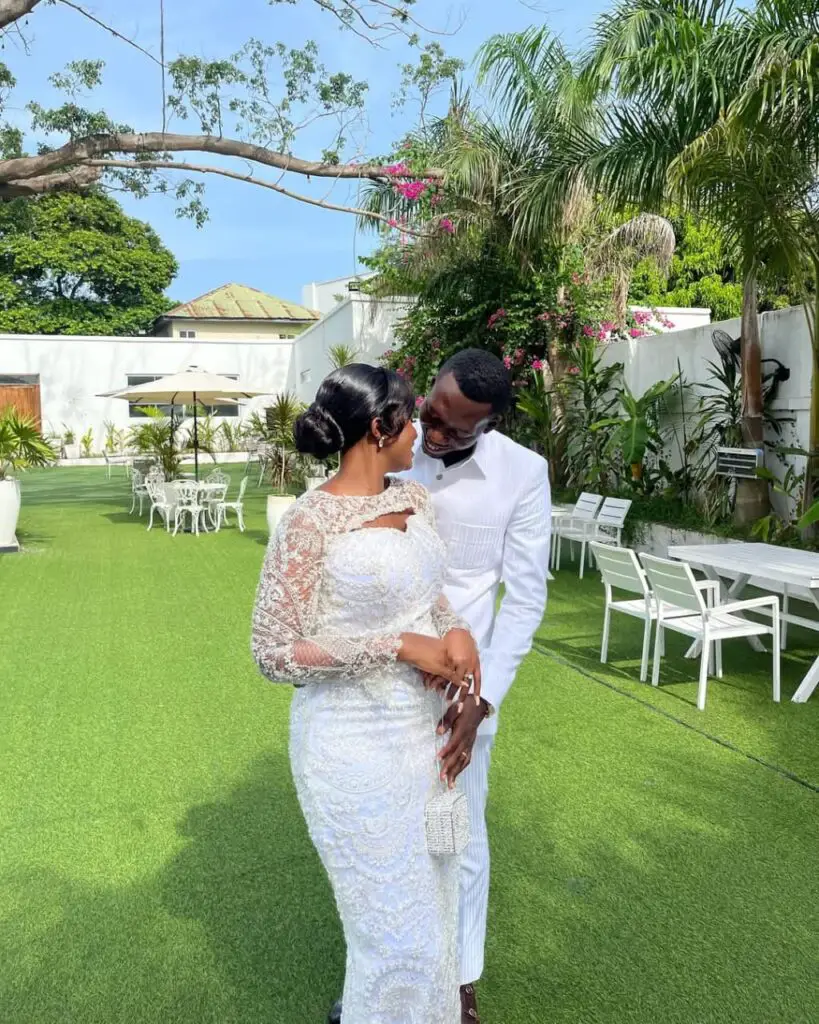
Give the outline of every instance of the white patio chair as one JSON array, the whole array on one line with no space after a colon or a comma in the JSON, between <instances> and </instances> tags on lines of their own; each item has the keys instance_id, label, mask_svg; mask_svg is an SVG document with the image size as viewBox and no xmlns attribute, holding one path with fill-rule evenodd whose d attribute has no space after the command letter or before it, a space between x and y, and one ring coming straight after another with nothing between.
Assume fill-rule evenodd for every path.
<instances>
[{"instance_id":1,"label":"white patio chair","mask_svg":"<svg viewBox=\"0 0 819 1024\"><path fill-rule=\"evenodd\" d=\"M579 577L583 578L587 542L594 538L593 530L590 526L603 500L601 495L584 492L579 497L570 515L554 520L553 525L556 535L555 554L554 558L556 570L560 569L563 538L569 540L570 544L578 540L581 544L581 555ZM573 548L570 549L573 559Z\"/></svg>"},{"instance_id":2,"label":"white patio chair","mask_svg":"<svg viewBox=\"0 0 819 1024\"><path fill-rule=\"evenodd\" d=\"M165 521L166 532L170 532L170 521L173 508L173 504L167 500L167 496L164 484L164 480L153 474L149 474L145 481L147 491L151 504L149 516L148 532L153 528L154 511L161 513Z\"/></svg>"},{"instance_id":3,"label":"white patio chair","mask_svg":"<svg viewBox=\"0 0 819 1024\"><path fill-rule=\"evenodd\" d=\"M199 527L207 508L199 502L200 489L197 482L184 480L177 483L177 502L173 535L176 535L186 516L190 518L192 532L198 536L200 532Z\"/></svg>"},{"instance_id":4,"label":"white patio chair","mask_svg":"<svg viewBox=\"0 0 819 1024\"><path fill-rule=\"evenodd\" d=\"M593 522L593 539L599 543L620 546L624 524L632 503L632 499L606 497L603 502Z\"/></svg>"},{"instance_id":5,"label":"white patio chair","mask_svg":"<svg viewBox=\"0 0 819 1024\"><path fill-rule=\"evenodd\" d=\"M132 472L131 480L132 496L132 504L128 514L133 514L138 501L139 504L139 516L141 517L143 509L143 503L148 494L143 474L136 467Z\"/></svg>"},{"instance_id":6,"label":"white patio chair","mask_svg":"<svg viewBox=\"0 0 819 1024\"><path fill-rule=\"evenodd\" d=\"M780 614L778 597L772 595L721 604L715 585L715 601L710 608L704 599L702 585L698 585L688 564L643 554L640 558L655 596L656 604L656 633L652 685L658 686L663 633L666 628L701 641L702 646L697 703L698 710L704 710L712 647L715 651L717 678L723 678L722 640L771 634L773 651L773 701L780 702ZM771 614L771 625L744 618L741 613L753 608Z\"/></svg>"},{"instance_id":7,"label":"white patio chair","mask_svg":"<svg viewBox=\"0 0 819 1024\"><path fill-rule=\"evenodd\" d=\"M647 681L652 624L657 616L657 605L645 574L634 550L592 540L588 546L600 571L605 590L604 628L601 649L601 663L607 663L611 612L617 611L644 620L644 630L640 677L641 682ZM718 585L713 580L695 581L698 589L705 593L710 608ZM638 594L638 599L613 600L613 589Z\"/></svg>"},{"instance_id":8,"label":"white patio chair","mask_svg":"<svg viewBox=\"0 0 819 1024\"><path fill-rule=\"evenodd\" d=\"M640 675L640 682L647 681L652 624L658 613L645 574L633 550L592 541L589 546L600 570L605 592L605 607L600 662L607 663L610 631L611 611L617 611L644 620L644 631ZM614 600L612 593L613 589L638 594L637 599Z\"/></svg>"},{"instance_id":9,"label":"white patio chair","mask_svg":"<svg viewBox=\"0 0 819 1024\"><path fill-rule=\"evenodd\" d=\"M243 477L240 486L237 500L232 502L223 501L219 502L217 507L216 530L218 531L223 523L227 523L227 512L231 511L235 513L241 533L245 530L243 515L243 500L247 484L248 477Z\"/></svg>"},{"instance_id":10,"label":"white patio chair","mask_svg":"<svg viewBox=\"0 0 819 1024\"><path fill-rule=\"evenodd\" d=\"M214 528L218 530L219 512L219 505L225 502L227 493L229 480L228 479L223 483L219 482L216 486L209 488L203 497L207 510L208 519Z\"/></svg>"}]
</instances>

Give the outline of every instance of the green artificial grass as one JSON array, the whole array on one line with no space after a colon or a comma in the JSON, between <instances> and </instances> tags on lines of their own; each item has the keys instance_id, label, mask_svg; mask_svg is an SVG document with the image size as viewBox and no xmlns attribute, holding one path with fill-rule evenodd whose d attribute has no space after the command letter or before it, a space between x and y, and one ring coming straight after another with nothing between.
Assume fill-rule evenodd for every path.
<instances>
[{"instance_id":1,"label":"green artificial grass","mask_svg":"<svg viewBox=\"0 0 819 1024\"><path fill-rule=\"evenodd\" d=\"M264 684L249 657L249 619L265 541L264 493L251 482L247 493L248 531L172 538L130 515L127 481L94 469L55 469L25 476L20 534L25 553L0 558L0 1018L6 1024L320 1024L343 981L343 944L328 884L307 837L291 784L287 756L289 690ZM640 623L615 618L609 666L598 664L603 588L565 568L552 586L547 620L505 706L495 753L489 811L494 870L486 969L479 995L485 1024L809 1024L819 1007L817 840L819 694L805 706L771 703L769 659L739 642L725 646L726 680L711 682L706 712L695 710L696 664L682 659L683 640L670 634L660 690L638 684ZM816 635L793 630L783 669L783 695L788 699L816 650Z\"/></svg>"}]
</instances>

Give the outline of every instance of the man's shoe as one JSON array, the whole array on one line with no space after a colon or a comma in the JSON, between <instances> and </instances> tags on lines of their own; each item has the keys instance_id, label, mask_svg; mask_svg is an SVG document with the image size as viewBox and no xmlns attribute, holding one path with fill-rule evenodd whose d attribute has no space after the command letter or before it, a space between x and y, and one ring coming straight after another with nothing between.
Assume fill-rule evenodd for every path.
<instances>
[{"instance_id":1,"label":"man's shoe","mask_svg":"<svg viewBox=\"0 0 819 1024\"><path fill-rule=\"evenodd\" d=\"M480 1024L478 1013L476 996L474 986L470 984L461 986L460 991L462 1017L461 1015L462 1024Z\"/></svg>"},{"instance_id":2,"label":"man's shoe","mask_svg":"<svg viewBox=\"0 0 819 1024\"><path fill-rule=\"evenodd\" d=\"M342 1016L342 1003L339 999L332 1007L328 1015L327 1024L341 1024Z\"/></svg>"}]
</instances>

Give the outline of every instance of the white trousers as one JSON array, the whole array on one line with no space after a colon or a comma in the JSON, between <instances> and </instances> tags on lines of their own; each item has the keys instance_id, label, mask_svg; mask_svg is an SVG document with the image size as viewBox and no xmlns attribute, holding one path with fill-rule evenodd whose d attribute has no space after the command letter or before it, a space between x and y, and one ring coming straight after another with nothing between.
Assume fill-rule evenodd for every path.
<instances>
[{"instance_id":1,"label":"white trousers","mask_svg":"<svg viewBox=\"0 0 819 1024\"><path fill-rule=\"evenodd\" d=\"M471 839L461 859L459 930L460 984L465 985L478 981L483 973L490 875L490 859L485 814L488 793L489 771L494 734L479 734L474 746L470 765L459 777L460 784L467 797L470 817Z\"/></svg>"}]
</instances>

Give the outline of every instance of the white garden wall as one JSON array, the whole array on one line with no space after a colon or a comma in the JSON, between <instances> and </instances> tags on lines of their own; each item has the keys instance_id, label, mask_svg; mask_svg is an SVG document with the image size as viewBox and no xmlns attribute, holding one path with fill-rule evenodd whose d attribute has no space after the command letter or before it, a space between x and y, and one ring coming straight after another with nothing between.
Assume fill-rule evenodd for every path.
<instances>
[{"instance_id":1,"label":"white garden wall","mask_svg":"<svg viewBox=\"0 0 819 1024\"><path fill-rule=\"evenodd\" d=\"M171 374L193 365L217 374L235 374L249 386L273 395L283 390L286 386L293 342L274 340L221 341L180 341L150 337L128 338L30 335L1 335L0 340L0 374L39 375L43 430L61 435L68 426L79 438L89 427L93 430L95 451L102 450L105 421L112 421L119 428L129 428L140 421L129 416L129 405L126 401L95 397L101 393L126 388L128 375ZM270 404L264 397L239 405L239 419L246 417L255 408Z\"/></svg>"},{"instance_id":2,"label":"white garden wall","mask_svg":"<svg viewBox=\"0 0 819 1024\"><path fill-rule=\"evenodd\" d=\"M740 334L740 319L726 321L663 334L609 344L602 350L605 363L623 362L625 380L635 395L642 395L654 382L671 377L678 370L678 361L686 381L691 384L708 383L711 373L708 362L720 362L712 340L713 331L719 329L736 339ZM773 409L780 416L793 418L793 424L785 426L783 440L793 446L807 448L809 440L809 420L811 381L811 349L809 332L802 306L764 313L760 317L760 331L764 358L776 358L791 370L789 381L782 382ZM781 464L772 459L768 467L775 473L781 474ZM804 459L794 455L793 460L798 470L803 469Z\"/></svg>"}]
</instances>

